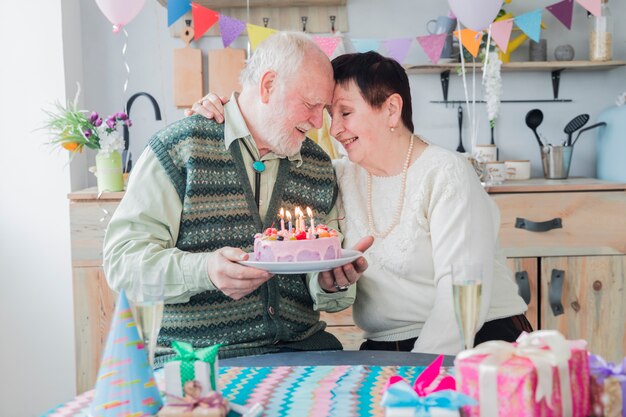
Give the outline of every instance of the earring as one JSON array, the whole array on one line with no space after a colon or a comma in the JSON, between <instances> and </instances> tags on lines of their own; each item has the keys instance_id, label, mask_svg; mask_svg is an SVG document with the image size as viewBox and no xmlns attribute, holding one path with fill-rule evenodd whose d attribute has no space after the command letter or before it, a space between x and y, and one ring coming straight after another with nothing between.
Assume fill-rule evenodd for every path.
<instances>
[{"instance_id":1,"label":"earring","mask_svg":"<svg viewBox=\"0 0 626 417\"><path fill-rule=\"evenodd\" d=\"M390 131L393 132L395 132L395 127L391 126L393 127L390 127Z\"/></svg>"}]
</instances>

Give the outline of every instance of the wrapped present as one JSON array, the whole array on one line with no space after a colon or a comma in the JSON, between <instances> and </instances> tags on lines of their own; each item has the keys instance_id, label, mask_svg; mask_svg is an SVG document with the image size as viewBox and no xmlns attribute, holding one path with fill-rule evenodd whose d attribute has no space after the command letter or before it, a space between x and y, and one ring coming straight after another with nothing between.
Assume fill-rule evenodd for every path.
<instances>
[{"instance_id":1,"label":"wrapped present","mask_svg":"<svg viewBox=\"0 0 626 417\"><path fill-rule=\"evenodd\" d=\"M599 356L591 354L589 358L591 382L591 416L596 417L626 417L626 357L621 364L616 365L606 361Z\"/></svg>"},{"instance_id":2,"label":"wrapped present","mask_svg":"<svg viewBox=\"0 0 626 417\"><path fill-rule=\"evenodd\" d=\"M158 412L158 417L225 417L229 411L228 402L218 391L211 391L206 395L202 395L203 387L198 381L187 381L183 387L184 397L176 396L166 392L167 404Z\"/></svg>"},{"instance_id":3,"label":"wrapped present","mask_svg":"<svg viewBox=\"0 0 626 417\"><path fill-rule=\"evenodd\" d=\"M455 368L459 391L464 393L479 401L478 406L465 408L464 412L468 417L505 416L534 417L587 417L590 408L589 389L589 364L585 341L567 341L559 332L544 330L521 335L515 344L499 341L486 342L473 349L464 351L458 354L455 360Z\"/></svg>"},{"instance_id":4,"label":"wrapped present","mask_svg":"<svg viewBox=\"0 0 626 417\"><path fill-rule=\"evenodd\" d=\"M412 387L402 378L398 376L391 377L385 386L381 404L385 409L385 417L458 417L460 407L477 403L472 399L455 391L456 381L450 376L440 377L443 356L440 356L417 377Z\"/></svg>"},{"instance_id":5,"label":"wrapped present","mask_svg":"<svg viewBox=\"0 0 626 417\"><path fill-rule=\"evenodd\" d=\"M218 355L219 345L194 350L191 344L185 342L173 341L172 347L178 355L164 365L165 391L169 394L179 397L183 397L183 387L186 382L196 380L202 385L202 396L208 395L210 391L219 391L218 380Z\"/></svg>"}]
</instances>

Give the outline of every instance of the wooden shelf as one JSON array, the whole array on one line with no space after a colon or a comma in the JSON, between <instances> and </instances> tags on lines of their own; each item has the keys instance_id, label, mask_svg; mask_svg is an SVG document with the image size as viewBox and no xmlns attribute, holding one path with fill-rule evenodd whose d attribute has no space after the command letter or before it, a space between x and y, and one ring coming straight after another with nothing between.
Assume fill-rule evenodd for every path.
<instances>
[{"instance_id":1,"label":"wooden shelf","mask_svg":"<svg viewBox=\"0 0 626 417\"><path fill-rule=\"evenodd\" d=\"M544 71L551 72L565 70L590 71L591 70L607 70L616 68L626 66L626 61L607 61L603 62L589 61L547 61L543 62L514 62L502 64L502 72L519 72ZM435 65L431 64L410 66L406 67L407 74L436 74L448 71L454 71L462 65L458 62L444 63ZM478 69L482 68L482 63L466 63L466 69L474 68Z\"/></svg>"},{"instance_id":2,"label":"wooden shelf","mask_svg":"<svg viewBox=\"0 0 626 417\"><path fill-rule=\"evenodd\" d=\"M333 6L346 5L347 0L249 0L250 8L267 7L297 7L320 6ZM194 2L204 7L212 9L234 8L241 7L245 8L247 5L247 0L195 0ZM165 7L167 4L167 0L159 0L157 1Z\"/></svg>"}]
</instances>

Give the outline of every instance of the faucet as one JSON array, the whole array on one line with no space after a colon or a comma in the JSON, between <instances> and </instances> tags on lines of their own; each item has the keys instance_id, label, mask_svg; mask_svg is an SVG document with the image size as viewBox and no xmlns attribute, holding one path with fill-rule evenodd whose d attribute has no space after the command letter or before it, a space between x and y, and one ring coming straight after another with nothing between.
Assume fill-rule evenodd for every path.
<instances>
[{"instance_id":1,"label":"faucet","mask_svg":"<svg viewBox=\"0 0 626 417\"><path fill-rule=\"evenodd\" d=\"M154 109L155 115L155 120L162 120L159 106L156 100L153 96L146 92L139 92L132 95L128 100L126 104L126 113L130 119L130 112L132 105L137 98L141 96L146 96L151 102ZM123 167L124 172L129 172L132 167L132 161L130 155L128 151L129 147L129 131L128 127L125 123L123 126L124 152L123 155Z\"/></svg>"}]
</instances>

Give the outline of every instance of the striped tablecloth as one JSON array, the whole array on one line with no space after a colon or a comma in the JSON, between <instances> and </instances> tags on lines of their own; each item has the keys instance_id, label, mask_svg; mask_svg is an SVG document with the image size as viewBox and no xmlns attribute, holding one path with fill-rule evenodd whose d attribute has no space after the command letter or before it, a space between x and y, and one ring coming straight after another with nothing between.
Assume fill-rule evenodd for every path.
<instances>
[{"instance_id":1,"label":"striped tablecloth","mask_svg":"<svg viewBox=\"0 0 626 417\"><path fill-rule=\"evenodd\" d=\"M390 376L399 375L412 382L424 368L409 366L359 366L346 365L342 366L290 366L245 368L239 367L220 367L220 383L224 396L230 401L244 405L260 403L265 407L265 416L270 417L296 416L301 417L359 417L384 416L384 411L380 404L382 388ZM42 417L87 417L90 402L93 397L93 391L88 391L71 401L45 413ZM157 382L162 378L162 372L156 371ZM236 417L237 413L231 412L228 417Z\"/></svg>"}]
</instances>

